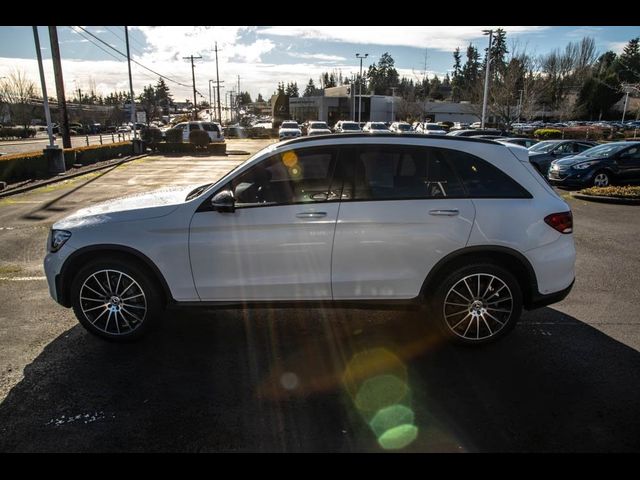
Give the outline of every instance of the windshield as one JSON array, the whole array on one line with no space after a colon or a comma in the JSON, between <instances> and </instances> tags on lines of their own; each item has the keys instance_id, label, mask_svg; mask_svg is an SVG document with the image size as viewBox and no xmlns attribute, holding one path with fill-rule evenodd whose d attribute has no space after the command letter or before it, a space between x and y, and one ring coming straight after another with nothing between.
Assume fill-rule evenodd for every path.
<instances>
[{"instance_id":1,"label":"windshield","mask_svg":"<svg viewBox=\"0 0 640 480\"><path fill-rule=\"evenodd\" d=\"M385 124L383 123L371 123L370 127L371 129L382 130L387 130L387 128Z\"/></svg>"},{"instance_id":2,"label":"windshield","mask_svg":"<svg viewBox=\"0 0 640 480\"><path fill-rule=\"evenodd\" d=\"M322 122L314 122L310 124L310 128L315 129L327 129L328 127L326 123Z\"/></svg>"},{"instance_id":3,"label":"windshield","mask_svg":"<svg viewBox=\"0 0 640 480\"><path fill-rule=\"evenodd\" d=\"M396 128L401 131L409 131L412 129L410 124L398 124Z\"/></svg>"},{"instance_id":4,"label":"windshield","mask_svg":"<svg viewBox=\"0 0 640 480\"><path fill-rule=\"evenodd\" d=\"M286 128L295 129L299 128L297 123L293 122L283 122L281 126L281 128Z\"/></svg>"},{"instance_id":5,"label":"windshield","mask_svg":"<svg viewBox=\"0 0 640 480\"><path fill-rule=\"evenodd\" d=\"M612 155L629 146L629 144L619 143L615 143L613 144L608 144L596 146L591 148L584 151L580 154L581 156L592 157L609 157Z\"/></svg>"},{"instance_id":6,"label":"windshield","mask_svg":"<svg viewBox=\"0 0 640 480\"><path fill-rule=\"evenodd\" d=\"M360 130L360 128L357 124L353 123L343 123L341 127L342 130Z\"/></svg>"},{"instance_id":7,"label":"windshield","mask_svg":"<svg viewBox=\"0 0 640 480\"><path fill-rule=\"evenodd\" d=\"M558 144L557 142L543 141L544 142L540 142L533 146L529 148L529 151L541 153L547 153L554 149Z\"/></svg>"}]
</instances>

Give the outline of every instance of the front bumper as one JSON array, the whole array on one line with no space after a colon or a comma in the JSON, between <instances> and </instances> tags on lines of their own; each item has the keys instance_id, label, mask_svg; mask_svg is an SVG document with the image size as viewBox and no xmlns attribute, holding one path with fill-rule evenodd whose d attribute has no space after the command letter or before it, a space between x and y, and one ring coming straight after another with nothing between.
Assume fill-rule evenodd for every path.
<instances>
[{"instance_id":1,"label":"front bumper","mask_svg":"<svg viewBox=\"0 0 640 480\"><path fill-rule=\"evenodd\" d=\"M67 307L70 305L65 305L64 300L62 297L62 277L60 274L64 263L69 256L74 250L65 245L58 251L53 253L49 252L45 257L44 262L44 269L49 289L50 296L58 303Z\"/></svg>"},{"instance_id":2,"label":"front bumper","mask_svg":"<svg viewBox=\"0 0 640 480\"><path fill-rule=\"evenodd\" d=\"M565 170L556 170L550 169L547 175L548 181L554 185L575 186L583 186L591 184L595 171L591 170L581 171L570 168Z\"/></svg>"}]
</instances>

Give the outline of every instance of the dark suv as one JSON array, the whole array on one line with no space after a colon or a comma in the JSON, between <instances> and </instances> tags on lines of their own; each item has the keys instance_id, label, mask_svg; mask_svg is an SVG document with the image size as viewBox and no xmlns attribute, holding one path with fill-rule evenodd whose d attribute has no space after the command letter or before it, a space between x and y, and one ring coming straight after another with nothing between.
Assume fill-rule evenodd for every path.
<instances>
[{"instance_id":1,"label":"dark suv","mask_svg":"<svg viewBox=\"0 0 640 480\"><path fill-rule=\"evenodd\" d=\"M552 161L569 156L574 156L598 144L596 142L583 140L547 140L538 143L529 148L529 157L530 161L538 170L544 176L546 176Z\"/></svg>"}]
</instances>

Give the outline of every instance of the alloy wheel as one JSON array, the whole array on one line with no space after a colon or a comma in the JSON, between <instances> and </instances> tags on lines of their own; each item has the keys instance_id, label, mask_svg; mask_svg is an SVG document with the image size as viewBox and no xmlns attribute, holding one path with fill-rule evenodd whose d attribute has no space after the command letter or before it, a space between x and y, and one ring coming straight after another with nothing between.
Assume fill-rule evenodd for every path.
<instances>
[{"instance_id":1,"label":"alloy wheel","mask_svg":"<svg viewBox=\"0 0 640 480\"><path fill-rule=\"evenodd\" d=\"M607 174L603 173L598 173L594 178L594 186L599 187L605 187L609 185L609 179Z\"/></svg>"},{"instance_id":2,"label":"alloy wheel","mask_svg":"<svg viewBox=\"0 0 640 480\"><path fill-rule=\"evenodd\" d=\"M463 339L470 341L484 340L496 335L505 327L513 312L514 302L512 293L507 284L494 274L478 273L464 277L453 285L449 290L444 300L443 311L446 325L452 333Z\"/></svg>"},{"instance_id":3,"label":"alloy wheel","mask_svg":"<svg viewBox=\"0 0 640 480\"><path fill-rule=\"evenodd\" d=\"M109 335L124 335L129 334L139 328L144 321L147 313L147 301L144 292L139 283L126 273L116 270L109 269L96 271L86 278L80 289L80 306L85 317L95 328Z\"/></svg>"}]
</instances>

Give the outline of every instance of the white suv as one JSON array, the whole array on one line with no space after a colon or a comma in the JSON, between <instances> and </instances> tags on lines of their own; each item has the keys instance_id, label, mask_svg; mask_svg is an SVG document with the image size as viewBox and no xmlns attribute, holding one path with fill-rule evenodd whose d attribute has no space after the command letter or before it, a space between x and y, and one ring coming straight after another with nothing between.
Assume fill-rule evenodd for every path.
<instances>
[{"instance_id":1,"label":"white suv","mask_svg":"<svg viewBox=\"0 0 640 480\"><path fill-rule=\"evenodd\" d=\"M217 122L194 121L189 122L184 122L177 124L174 128L182 130L183 134L183 142L189 142L189 136L191 131L196 130L203 130L207 132L211 142L224 142L224 137L221 126Z\"/></svg>"},{"instance_id":2,"label":"white suv","mask_svg":"<svg viewBox=\"0 0 640 480\"><path fill-rule=\"evenodd\" d=\"M532 167L526 148L484 140L455 137L432 137L390 134L339 134L302 138L270 145L214 183L190 188L172 188L88 207L53 225L44 264L51 295L62 305L73 308L80 322L91 332L110 341L136 339L154 325L166 305L249 306L334 305L378 308L383 305L424 309L425 321L436 322L447 337L462 343L480 344L495 340L513 328L523 308L537 308L563 299L573 286L575 254L570 208Z\"/></svg>"}]
</instances>

